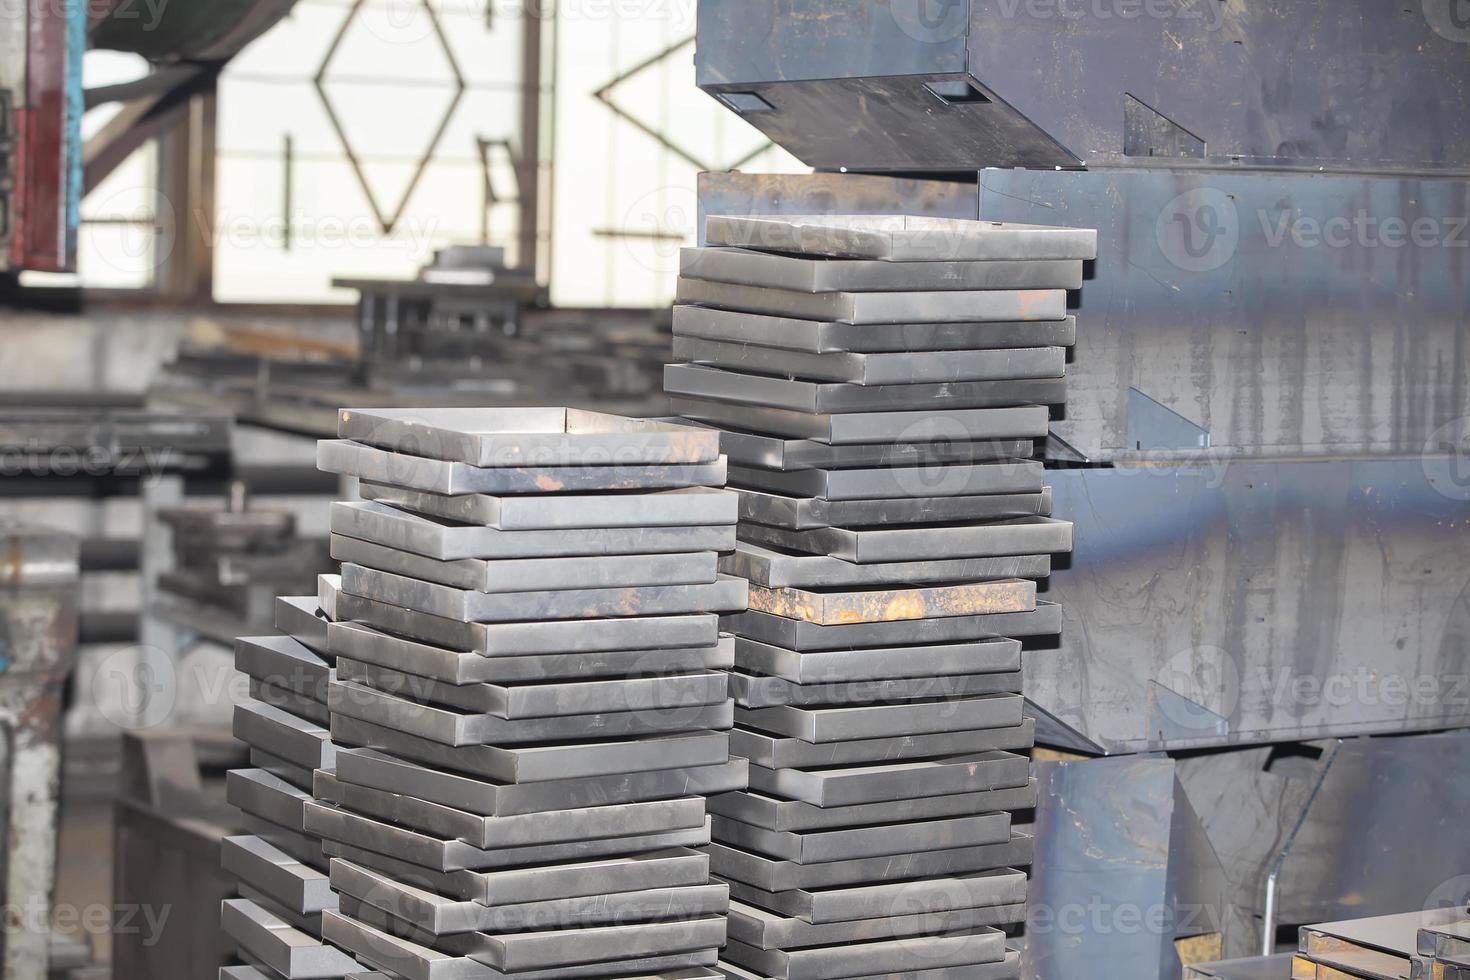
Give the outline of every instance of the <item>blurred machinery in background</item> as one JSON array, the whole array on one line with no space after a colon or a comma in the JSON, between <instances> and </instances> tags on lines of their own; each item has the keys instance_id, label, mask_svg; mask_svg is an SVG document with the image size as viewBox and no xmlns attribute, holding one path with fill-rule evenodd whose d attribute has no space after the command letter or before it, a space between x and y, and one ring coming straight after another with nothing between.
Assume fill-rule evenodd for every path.
<instances>
[{"instance_id":1,"label":"blurred machinery in background","mask_svg":"<svg viewBox=\"0 0 1470 980\"><path fill-rule=\"evenodd\" d=\"M1148 879L1137 893L1179 910L1215 893L1208 928L1171 914L1163 930L1033 931L1028 969L1036 977L1180 976L1185 962L1243 956L1274 945L1278 926L1394 911L1470 860L1470 844L1442 816L1464 805L1441 775L1457 763L1446 737L1373 738L1470 726L1470 488L1466 476L1470 307L1470 29L1454 3L1346 7L1321 0L1172 0L1115 13L1114 5L904 0L705 0L700 6L697 75L703 89L819 172L809 176L705 175L700 213L897 213L1098 228L1100 253L1072 310L1080 318L1065 410L1047 447L1057 516L1076 522L1076 555L1053 570L1048 593L1068 617L1059 646L1028 658L1026 684L1042 742L1064 751L1037 819L1081 834L1053 833L1038 852L1038 901L1088 904L1087 880L1103 902L1116 898L1123 866ZM1436 861L1377 864L1375 841L1416 840ZM1157 793L1112 771L1115 765L1158 768ZM1377 807L1389 784L1427 805ZM1141 834L1138 813L1176 815Z\"/></svg>"}]
</instances>

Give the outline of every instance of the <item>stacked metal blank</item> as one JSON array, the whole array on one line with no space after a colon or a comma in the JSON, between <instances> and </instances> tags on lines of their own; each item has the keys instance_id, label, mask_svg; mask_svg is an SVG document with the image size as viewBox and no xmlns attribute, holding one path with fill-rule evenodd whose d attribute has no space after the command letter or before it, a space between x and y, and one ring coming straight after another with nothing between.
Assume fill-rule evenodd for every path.
<instances>
[{"instance_id":1,"label":"stacked metal blank","mask_svg":"<svg viewBox=\"0 0 1470 980\"><path fill-rule=\"evenodd\" d=\"M1299 949L1291 964L1291 980L1345 980L1349 978L1411 980L1467 980L1470 976L1470 915L1463 906L1360 919L1302 927L1299 934Z\"/></svg>"},{"instance_id":2,"label":"stacked metal blank","mask_svg":"<svg viewBox=\"0 0 1470 980\"><path fill-rule=\"evenodd\" d=\"M338 440L319 445L320 467L359 480L362 502L334 504L332 554L344 564L329 641L338 672L327 691L336 768L318 771L305 825L323 838L340 909L323 915L324 937L376 969L410 980L635 976L707 978L726 937L727 887L710 880L705 796L745 785L746 766L729 758L731 642L719 635L719 614L746 608L746 582L717 572L718 553L734 549L737 501L723 486L727 467L714 434L689 427L558 409L341 412Z\"/></svg>"},{"instance_id":3,"label":"stacked metal blank","mask_svg":"<svg viewBox=\"0 0 1470 980\"><path fill-rule=\"evenodd\" d=\"M1094 232L922 219L826 217L708 219L708 248L685 250L675 316L675 358L665 377L677 414L720 429L741 503L740 545L722 567L751 581L750 611L727 621L736 638L734 754L750 761L750 789L713 799L712 868L731 888L730 940L721 967L729 977L822 980L890 975L926 980L1016 977L1020 966L1003 929L1024 919L1032 840L1012 830L1010 813L1035 803L1027 755L1035 729L1022 713L1019 637L1058 633L1059 610L1038 600L1036 580L1050 574L1050 554L1071 548L1071 525L1053 520L1034 441L1047 435L1051 408L1065 400L1065 349L1075 339L1065 291L1081 287L1084 261L1096 251Z\"/></svg>"},{"instance_id":4,"label":"stacked metal blank","mask_svg":"<svg viewBox=\"0 0 1470 980\"><path fill-rule=\"evenodd\" d=\"M315 771L334 768L334 750L328 732L328 688L334 676L326 640L333 583L325 578L320 584L321 597L282 597L275 600L275 625L281 635L240 638L235 645L236 668L248 677L252 700L235 706L234 735L250 746L251 768L227 774L227 798L241 810L249 834L225 839L222 849L222 866L238 878L241 898L224 902L220 921L249 966L225 968L220 976L232 980L266 980L343 977L361 968L355 960L320 940L322 913L339 905L328 882L328 866L319 840L306 829L306 807L311 801Z\"/></svg>"}]
</instances>

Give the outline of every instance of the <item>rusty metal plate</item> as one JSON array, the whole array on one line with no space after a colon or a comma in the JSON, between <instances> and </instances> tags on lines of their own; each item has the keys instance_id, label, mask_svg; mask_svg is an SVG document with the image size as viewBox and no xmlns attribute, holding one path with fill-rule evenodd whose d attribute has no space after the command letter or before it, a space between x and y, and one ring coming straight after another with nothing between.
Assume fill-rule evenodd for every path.
<instances>
[{"instance_id":1,"label":"rusty metal plate","mask_svg":"<svg viewBox=\"0 0 1470 980\"><path fill-rule=\"evenodd\" d=\"M839 592L749 587L749 606L751 610L823 626L890 622L1032 611L1036 608L1036 584L1026 580L1001 581L906 589Z\"/></svg>"}]
</instances>

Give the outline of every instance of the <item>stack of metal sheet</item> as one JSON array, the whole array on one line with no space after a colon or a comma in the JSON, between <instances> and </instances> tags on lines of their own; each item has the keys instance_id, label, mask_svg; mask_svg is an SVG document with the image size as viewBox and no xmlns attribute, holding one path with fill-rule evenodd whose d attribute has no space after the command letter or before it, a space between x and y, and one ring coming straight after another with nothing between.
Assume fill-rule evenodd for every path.
<instances>
[{"instance_id":1,"label":"stack of metal sheet","mask_svg":"<svg viewBox=\"0 0 1470 980\"><path fill-rule=\"evenodd\" d=\"M249 834L225 839L221 858L224 868L239 879L240 898L224 903L220 922L250 966L227 968L220 975L245 980L342 977L362 968L355 960L321 940L322 914L339 906L331 889L320 839L306 828L306 805L311 801L315 771L335 768L335 751L328 732L328 690L336 675L327 641L332 582L322 576L318 596L277 598L274 623L280 635L240 638L235 645L236 668L248 677L252 700L235 706L234 735L250 746L251 769L232 771L227 778L227 798L241 810Z\"/></svg>"},{"instance_id":2,"label":"stack of metal sheet","mask_svg":"<svg viewBox=\"0 0 1470 980\"><path fill-rule=\"evenodd\" d=\"M1076 328L1065 307L1096 247L1093 232L922 218L797 217L708 219L706 248L685 250L675 313L675 356L665 378L677 414L720 429L742 505L738 549L721 567L751 581L750 611L727 620L736 637L734 754L751 762L750 789L713 799L712 868L731 885L730 942L721 968L731 977L824 980L894 974L927 980L1017 977L1020 965L1003 929L1024 919L1032 840L1012 830L1011 814L1036 800L1027 757L1035 727L1022 713L1019 637L1059 632L1059 610L1037 600L1037 580L1050 574L1050 553L1070 551L1071 525L1053 519L1034 440L1047 436L1050 410L1065 400L1064 362Z\"/></svg>"},{"instance_id":3,"label":"stack of metal sheet","mask_svg":"<svg viewBox=\"0 0 1470 980\"><path fill-rule=\"evenodd\" d=\"M1343 980L1350 977L1366 980L1467 980L1470 976L1470 913L1461 907L1312 925L1300 930L1298 951L1291 964L1292 980Z\"/></svg>"},{"instance_id":4,"label":"stack of metal sheet","mask_svg":"<svg viewBox=\"0 0 1470 980\"><path fill-rule=\"evenodd\" d=\"M730 759L732 641L719 635L719 615L746 608L746 582L718 571L718 554L734 549L737 500L723 485L727 468L715 432L684 426L559 409L342 411L339 439L319 445L321 468L359 479L363 501L333 505L333 554L343 565L328 632L338 674L327 685L335 763L315 773L315 801L304 804L306 829L322 837L340 907L324 914L323 935L373 968L406 978L707 977L726 936L727 887L710 879L705 795L745 786L746 765Z\"/></svg>"}]
</instances>

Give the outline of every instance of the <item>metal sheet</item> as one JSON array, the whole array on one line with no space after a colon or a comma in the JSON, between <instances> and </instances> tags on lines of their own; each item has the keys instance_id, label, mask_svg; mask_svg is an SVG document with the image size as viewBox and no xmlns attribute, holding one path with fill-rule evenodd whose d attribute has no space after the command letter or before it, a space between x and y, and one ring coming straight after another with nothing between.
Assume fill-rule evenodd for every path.
<instances>
[{"instance_id":1,"label":"metal sheet","mask_svg":"<svg viewBox=\"0 0 1470 980\"><path fill-rule=\"evenodd\" d=\"M312 915L337 906L337 901L327 876L313 868L300 862L264 840L253 836L226 837L221 844L221 868L298 914Z\"/></svg>"},{"instance_id":2,"label":"metal sheet","mask_svg":"<svg viewBox=\"0 0 1470 980\"><path fill-rule=\"evenodd\" d=\"M472 493L498 494L628 490L724 485L725 479L724 459L712 463L659 466L629 465L542 467L480 467L381 450L362 444L338 440L325 440L318 443L317 464L320 470L369 481L448 495Z\"/></svg>"},{"instance_id":3,"label":"metal sheet","mask_svg":"<svg viewBox=\"0 0 1470 980\"><path fill-rule=\"evenodd\" d=\"M681 416L718 426L839 445L892 442L914 442L938 440L979 441L1046 437L1049 429L1049 410L1044 406L984 409L954 409L946 412L924 411L817 413L676 396L671 398L672 410Z\"/></svg>"},{"instance_id":4,"label":"metal sheet","mask_svg":"<svg viewBox=\"0 0 1470 980\"><path fill-rule=\"evenodd\" d=\"M1006 752L991 752L970 756L818 770L773 769L751 766L750 785L752 790L810 803L818 807L853 806L890 800L951 795L1025 786L1030 778L1029 761L1026 757Z\"/></svg>"},{"instance_id":5,"label":"metal sheet","mask_svg":"<svg viewBox=\"0 0 1470 980\"><path fill-rule=\"evenodd\" d=\"M515 496L495 496L484 494L443 495L365 482L358 488L364 500L375 501L423 514L506 531L664 527L734 524L737 519L735 494L715 487L697 487L659 491L592 494L550 494Z\"/></svg>"},{"instance_id":6,"label":"metal sheet","mask_svg":"<svg viewBox=\"0 0 1470 980\"><path fill-rule=\"evenodd\" d=\"M684 553L733 550L735 533L733 524L673 527L504 531L493 528L462 525L371 502L334 502L331 514L332 532L443 561L470 559L495 560L610 555Z\"/></svg>"},{"instance_id":7,"label":"metal sheet","mask_svg":"<svg viewBox=\"0 0 1470 980\"><path fill-rule=\"evenodd\" d=\"M1068 398L1065 378L959 382L934 384L864 385L819 382L738 372L691 364L669 364L664 369L664 391L679 398L703 399L811 414L845 414L922 411L938 408L981 410L1061 404ZM1014 421L1009 432L1003 426L983 438L1022 438L1034 436L1024 414L996 415L994 422ZM761 426L749 426L759 432ZM697 414L690 417L703 421Z\"/></svg>"},{"instance_id":8,"label":"metal sheet","mask_svg":"<svg viewBox=\"0 0 1470 980\"><path fill-rule=\"evenodd\" d=\"M929 499L940 497L998 494L1039 494L1043 487L1044 474L1042 462L1035 460L1014 459L994 462L965 462L950 464L928 464L916 467L889 466L874 468L831 470L814 468L792 472L737 466L730 469L730 482L735 485L782 495L816 497L832 500Z\"/></svg>"},{"instance_id":9,"label":"metal sheet","mask_svg":"<svg viewBox=\"0 0 1470 980\"><path fill-rule=\"evenodd\" d=\"M312 798L310 794L262 770L256 769L235 769L226 774L226 801L246 813L296 833L304 833L305 808Z\"/></svg>"},{"instance_id":10,"label":"metal sheet","mask_svg":"<svg viewBox=\"0 0 1470 980\"><path fill-rule=\"evenodd\" d=\"M343 719L333 727L345 741L369 743L386 751L339 749L337 775L341 780L397 793L488 816L502 816L682 798L691 794L714 794L744 788L748 782L748 764L740 759L716 765L596 776L518 785L489 781L476 749L451 749L385 729Z\"/></svg>"},{"instance_id":11,"label":"metal sheet","mask_svg":"<svg viewBox=\"0 0 1470 980\"><path fill-rule=\"evenodd\" d=\"M676 301L737 311L854 324L903 324L915 322L946 322L1060 320L1066 316L1066 290L1081 288L1082 263L1071 263L1072 270L1053 281L1063 284L1049 288L1022 288L936 292L809 292L756 285L719 282L681 276L677 282Z\"/></svg>"},{"instance_id":12,"label":"metal sheet","mask_svg":"<svg viewBox=\"0 0 1470 980\"><path fill-rule=\"evenodd\" d=\"M981 729L1013 727L1020 724L1023 699L1017 695L1001 694L959 700L864 706L843 706L820 708L781 707L750 710L736 708L736 721L742 726L817 743L834 742Z\"/></svg>"},{"instance_id":13,"label":"metal sheet","mask_svg":"<svg viewBox=\"0 0 1470 980\"><path fill-rule=\"evenodd\" d=\"M487 886L483 904L514 904L545 899L597 894L676 884L702 884L709 880L703 854L689 849L709 843L708 826L631 836L487 849L401 827L329 805L313 802L306 809L308 829L322 838L393 857L437 872L476 871Z\"/></svg>"},{"instance_id":14,"label":"metal sheet","mask_svg":"<svg viewBox=\"0 0 1470 980\"><path fill-rule=\"evenodd\" d=\"M1041 579L1050 575L1050 555L993 557L862 565L826 556L795 554L746 543L739 546L734 554L722 556L719 566L724 573L748 579L752 584L769 589L788 588L853 588L905 584L931 584L945 582L970 582L1022 578Z\"/></svg>"},{"instance_id":15,"label":"metal sheet","mask_svg":"<svg viewBox=\"0 0 1470 980\"><path fill-rule=\"evenodd\" d=\"M334 534L331 546L332 559L446 586L484 593L524 593L550 590L624 588L667 585L710 584L716 580L717 555L713 552L681 554L578 557L489 561L470 559L446 562Z\"/></svg>"},{"instance_id":16,"label":"metal sheet","mask_svg":"<svg viewBox=\"0 0 1470 980\"><path fill-rule=\"evenodd\" d=\"M340 575L334 574L318 574L317 579L317 596L319 608L328 619L334 621L338 620L337 603L341 593Z\"/></svg>"},{"instance_id":17,"label":"metal sheet","mask_svg":"<svg viewBox=\"0 0 1470 980\"><path fill-rule=\"evenodd\" d=\"M402 409L341 409L338 414L338 437L407 454L486 467L528 467L665 465L709 463L718 458L718 443L706 433L667 423L563 408L416 408Z\"/></svg>"},{"instance_id":18,"label":"metal sheet","mask_svg":"<svg viewBox=\"0 0 1470 980\"><path fill-rule=\"evenodd\" d=\"M252 699L287 713L320 725L325 725L329 719L325 704L312 698L250 678L248 682L249 695Z\"/></svg>"},{"instance_id":19,"label":"metal sheet","mask_svg":"<svg viewBox=\"0 0 1470 980\"><path fill-rule=\"evenodd\" d=\"M861 564L1072 552L1073 522L1034 516L981 525L923 525L894 527L824 528L796 531L751 524L740 526L741 539L764 546L824 555Z\"/></svg>"},{"instance_id":20,"label":"metal sheet","mask_svg":"<svg viewBox=\"0 0 1470 980\"><path fill-rule=\"evenodd\" d=\"M762 216L736 215L709 215L705 221L705 239L711 246L729 246L812 256L880 260L897 263L989 262L1020 259L1059 259L1088 260L1097 258L1097 233L1092 230L1050 226L905 215L862 215L822 213ZM910 287L917 289L941 288L923 284Z\"/></svg>"},{"instance_id":21,"label":"metal sheet","mask_svg":"<svg viewBox=\"0 0 1470 980\"><path fill-rule=\"evenodd\" d=\"M721 843L799 864L821 863L934 850L945 850L1010 842L1012 821L1009 813L991 813L902 824L887 824L871 827L801 833L772 831L724 817L714 817L711 834Z\"/></svg>"},{"instance_id":22,"label":"metal sheet","mask_svg":"<svg viewBox=\"0 0 1470 980\"><path fill-rule=\"evenodd\" d=\"M965 909L945 909L925 914L902 914L898 912L874 919L817 925L740 902L730 902L728 928L731 939L753 949L771 949L794 950L876 941L913 936L924 936L1008 925L1023 921L1027 914L1023 904Z\"/></svg>"},{"instance_id":23,"label":"metal sheet","mask_svg":"<svg viewBox=\"0 0 1470 980\"><path fill-rule=\"evenodd\" d=\"M274 624L277 629L318 654L327 653L326 632L329 620L320 609L315 596L288 597L282 596L276 598Z\"/></svg>"},{"instance_id":24,"label":"metal sheet","mask_svg":"<svg viewBox=\"0 0 1470 980\"><path fill-rule=\"evenodd\" d=\"M314 722L300 718L267 704L256 702L235 704L233 716L233 733L236 738L295 766L307 769L330 768L334 765L334 748L327 730Z\"/></svg>"},{"instance_id":25,"label":"metal sheet","mask_svg":"<svg viewBox=\"0 0 1470 980\"><path fill-rule=\"evenodd\" d=\"M980 442L936 440L833 446L806 440L785 439L725 428L719 429L722 449L732 465L789 471L890 466L917 466L948 463L967 463L1029 458L1035 454L1035 441L1021 439Z\"/></svg>"},{"instance_id":26,"label":"metal sheet","mask_svg":"<svg viewBox=\"0 0 1470 980\"><path fill-rule=\"evenodd\" d=\"M889 678L944 677L1020 670L1021 643L1012 639L992 639L966 643L904 647L892 647L801 653L741 637L735 640L736 662L742 671L784 679L794 684L812 685L870 681Z\"/></svg>"},{"instance_id":27,"label":"metal sheet","mask_svg":"<svg viewBox=\"0 0 1470 980\"><path fill-rule=\"evenodd\" d=\"M784 589L775 590L754 586L749 588L749 609L823 626L887 622L1009 613L1033 610L1036 606L1036 584L1025 580L1003 580L994 582L931 586L898 590L874 590L845 592Z\"/></svg>"},{"instance_id":28,"label":"metal sheet","mask_svg":"<svg viewBox=\"0 0 1470 980\"><path fill-rule=\"evenodd\" d=\"M357 962L334 947L290 926L255 903L241 899L231 899L224 902L221 909L221 927L252 957L287 979L342 977L361 968Z\"/></svg>"},{"instance_id":29,"label":"metal sheet","mask_svg":"<svg viewBox=\"0 0 1470 980\"><path fill-rule=\"evenodd\" d=\"M631 674L666 675L732 667L734 663L734 638L725 636L714 646L649 650L632 650L510 657L489 657L441 648L390 635L358 623L333 624L329 642L338 656L455 685L483 683L508 684L577 679L622 677Z\"/></svg>"},{"instance_id":30,"label":"metal sheet","mask_svg":"<svg viewBox=\"0 0 1470 980\"><path fill-rule=\"evenodd\" d=\"M553 927L576 928L613 922L637 922L677 916L724 914L728 908L728 887L722 884L667 887L493 907L474 902L453 900L341 859L331 861L331 886L346 895L387 913L429 934L442 935L471 932L526 931Z\"/></svg>"},{"instance_id":31,"label":"metal sheet","mask_svg":"<svg viewBox=\"0 0 1470 980\"><path fill-rule=\"evenodd\" d=\"M672 359L731 371L767 375L781 375L810 380L869 386L974 382L1019 379L1063 378L1067 354L1063 347L1042 347L882 354L840 353L805 355L793 351L736 343L725 343L685 337L674 338Z\"/></svg>"},{"instance_id":32,"label":"metal sheet","mask_svg":"<svg viewBox=\"0 0 1470 980\"><path fill-rule=\"evenodd\" d=\"M1030 838L1020 837L1008 844L871 859L860 862L836 862L828 866L801 866L765 859L719 844L711 845L711 863L717 877L732 878L731 898L817 924L878 918L891 913L897 901L907 908L920 907L930 911L1018 904L1026 901L1026 875L1005 865L1006 856L1029 858ZM774 883L776 887L766 887L757 882L743 882L741 875ZM757 902L753 892L767 892Z\"/></svg>"},{"instance_id":33,"label":"metal sheet","mask_svg":"<svg viewBox=\"0 0 1470 980\"><path fill-rule=\"evenodd\" d=\"M329 911L323 915L323 931L328 940L351 952L360 959L409 980L512 980L568 980L580 977L607 977L611 974L625 980L701 980L703 973L697 968L715 963L715 949L691 954L604 963L578 968L505 974L477 961L442 953Z\"/></svg>"},{"instance_id":34,"label":"metal sheet","mask_svg":"<svg viewBox=\"0 0 1470 980\"><path fill-rule=\"evenodd\" d=\"M936 524L986 522L1037 516L1050 516L1052 512L1052 494L1049 487L1040 494L998 495L959 497L927 497L893 500L859 501L829 501L817 498L793 497L750 490L739 490L742 521L794 530L806 530L830 527L868 527L893 524Z\"/></svg>"},{"instance_id":35,"label":"metal sheet","mask_svg":"<svg viewBox=\"0 0 1470 980\"><path fill-rule=\"evenodd\" d=\"M332 772L317 771L312 789L317 800L338 804L352 811L423 832L436 838L461 840L477 848L492 849L635 836L671 831L702 828L706 820L701 796L497 817L489 817L456 809L412 796L385 791L339 779Z\"/></svg>"},{"instance_id":36,"label":"metal sheet","mask_svg":"<svg viewBox=\"0 0 1470 980\"><path fill-rule=\"evenodd\" d=\"M856 324L778 316L683 304L674 306L673 335L726 343L747 344L806 354L844 353L901 353L939 351L961 352L1033 346L1071 346L1076 343L1076 317L1053 320L1039 320L939 323Z\"/></svg>"},{"instance_id":37,"label":"metal sheet","mask_svg":"<svg viewBox=\"0 0 1470 980\"><path fill-rule=\"evenodd\" d=\"M715 644L719 637L718 617L714 614L655 616L613 619L494 623L468 623L403 608L345 593L341 598L342 618L359 621L397 635L428 642L445 648L478 653L487 657L506 657L642 649L670 649Z\"/></svg>"},{"instance_id":38,"label":"metal sheet","mask_svg":"<svg viewBox=\"0 0 1470 980\"><path fill-rule=\"evenodd\" d=\"M639 676L567 682L508 686L495 684L450 685L389 668L363 664L343 658L339 663L340 680L361 684L404 697L448 705L464 711L486 713L510 720L573 715L583 716L638 711L674 711L724 703L729 697L728 673L720 671L649 675L644 671L636 671Z\"/></svg>"},{"instance_id":39,"label":"metal sheet","mask_svg":"<svg viewBox=\"0 0 1470 980\"><path fill-rule=\"evenodd\" d=\"M811 769L836 766L883 763L970 755L1000 750L1025 752L1034 744L1035 724L1029 719L1014 727L915 735L904 735L878 739L816 744L792 738L782 738L746 729L732 731L731 753L767 769Z\"/></svg>"},{"instance_id":40,"label":"metal sheet","mask_svg":"<svg viewBox=\"0 0 1470 980\"><path fill-rule=\"evenodd\" d=\"M888 646L903 644L922 645L1003 637L1051 636L1061 631L1062 621L1060 606L1039 600L1033 612L1000 614L989 616L967 616L885 623L868 623L834 626L824 626L754 611L727 617L722 621L725 629L736 634L793 650L802 651Z\"/></svg>"},{"instance_id":41,"label":"metal sheet","mask_svg":"<svg viewBox=\"0 0 1470 980\"><path fill-rule=\"evenodd\" d=\"M312 785L314 770L297 765L258 749L253 748L249 751L248 758L250 767L263 770L299 788L309 791Z\"/></svg>"},{"instance_id":42,"label":"metal sheet","mask_svg":"<svg viewBox=\"0 0 1470 980\"><path fill-rule=\"evenodd\" d=\"M983 674L947 675L820 684L795 684L780 678L756 676L738 672L730 675L730 690L736 705L744 709L759 709L783 706L798 706L886 704L895 702L955 698L1002 693L1021 694L1022 674L1018 670Z\"/></svg>"},{"instance_id":43,"label":"metal sheet","mask_svg":"<svg viewBox=\"0 0 1470 980\"><path fill-rule=\"evenodd\" d=\"M858 304L865 293L893 296L927 294L939 296L958 291L1077 289L1082 285L1082 260L1011 258L978 261L962 260L940 260L898 263L857 258L812 258L794 254L772 254L772 250L711 245L681 249L680 278L808 294L857 294ZM915 314L913 320L953 319L948 317ZM1079 234L1069 229L1055 229L1062 234Z\"/></svg>"},{"instance_id":44,"label":"metal sheet","mask_svg":"<svg viewBox=\"0 0 1470 980\"><path fill-rule=\"evenodd\" d=\"M239 637L234 644L234 661L236 670L273 686L294 692L321 702L325 702L325 688L330 679L331 669L327 662L310 649L289 636Z\"/></svg>"},{"instance_id":45,"label":"metal sheet","mask_svg":"<svg viewBox=\"0 0 1470 980\"><path fill-rule=\"evenodd\" d=\"M962 967L967 970L1005 962L1005 933L992 929L976 929L957 934L871 941L797 951L775 950L761 951L737 941L730 942L721 955L727 961L756 969L777 980L829 980L836 977L853 977L854 972L880 970L888 974Z\"/></svg>"},{"instance_id":46,"label":"metal sheet","mask_svg":"<svg viewBox=\"0 0 1470 980\"><path fill-rule=\"evenodd\" d=\"M850 807L820 808L804 802L781 799L757 792L735 792L709 797L709 811L777 832L806 831L950 817L1008 810L1012 811L1030 808L1037 803L1037 784L1032 780L1026 786L986 792L893 801Z\"/></svg>"},{"instance_id":47,"label":"metal sheet","mask_svg":"<svg viewBox=\"0 0 1470 980\"><path fill-rule=\"evenodd\" d=\"M534 773L545 772L558 756L582 754L587 760L560 774L567 777L605 772L627 772L715 764L723 736L715 736L711 730L724 730L732 723L730 702L672 709L510 720L434 707L357 684L338 682L331 690L333 718L352 718L453 747L481 746L491 774L510 781L541 781ZM603 759L610 768L582 772L583 765L596 765L591 759ZM667 733L688 734L680 738L644 738Z\"/></svg>"},{"instance_id":48,"label":"metal sheet","mask_svg":"<svg viewBox=\"0 0 1470 980\"><path fill-rule=\"evenodd\" d=\"M488 593L459 589L349 564L343 566L343 592L399 607L453 620L482 623L597 619L677 615L738 610L746 608L746 581L723 575L710 584L614 588L560 589L506 593Z\"/></svg>"}]
</instances>

